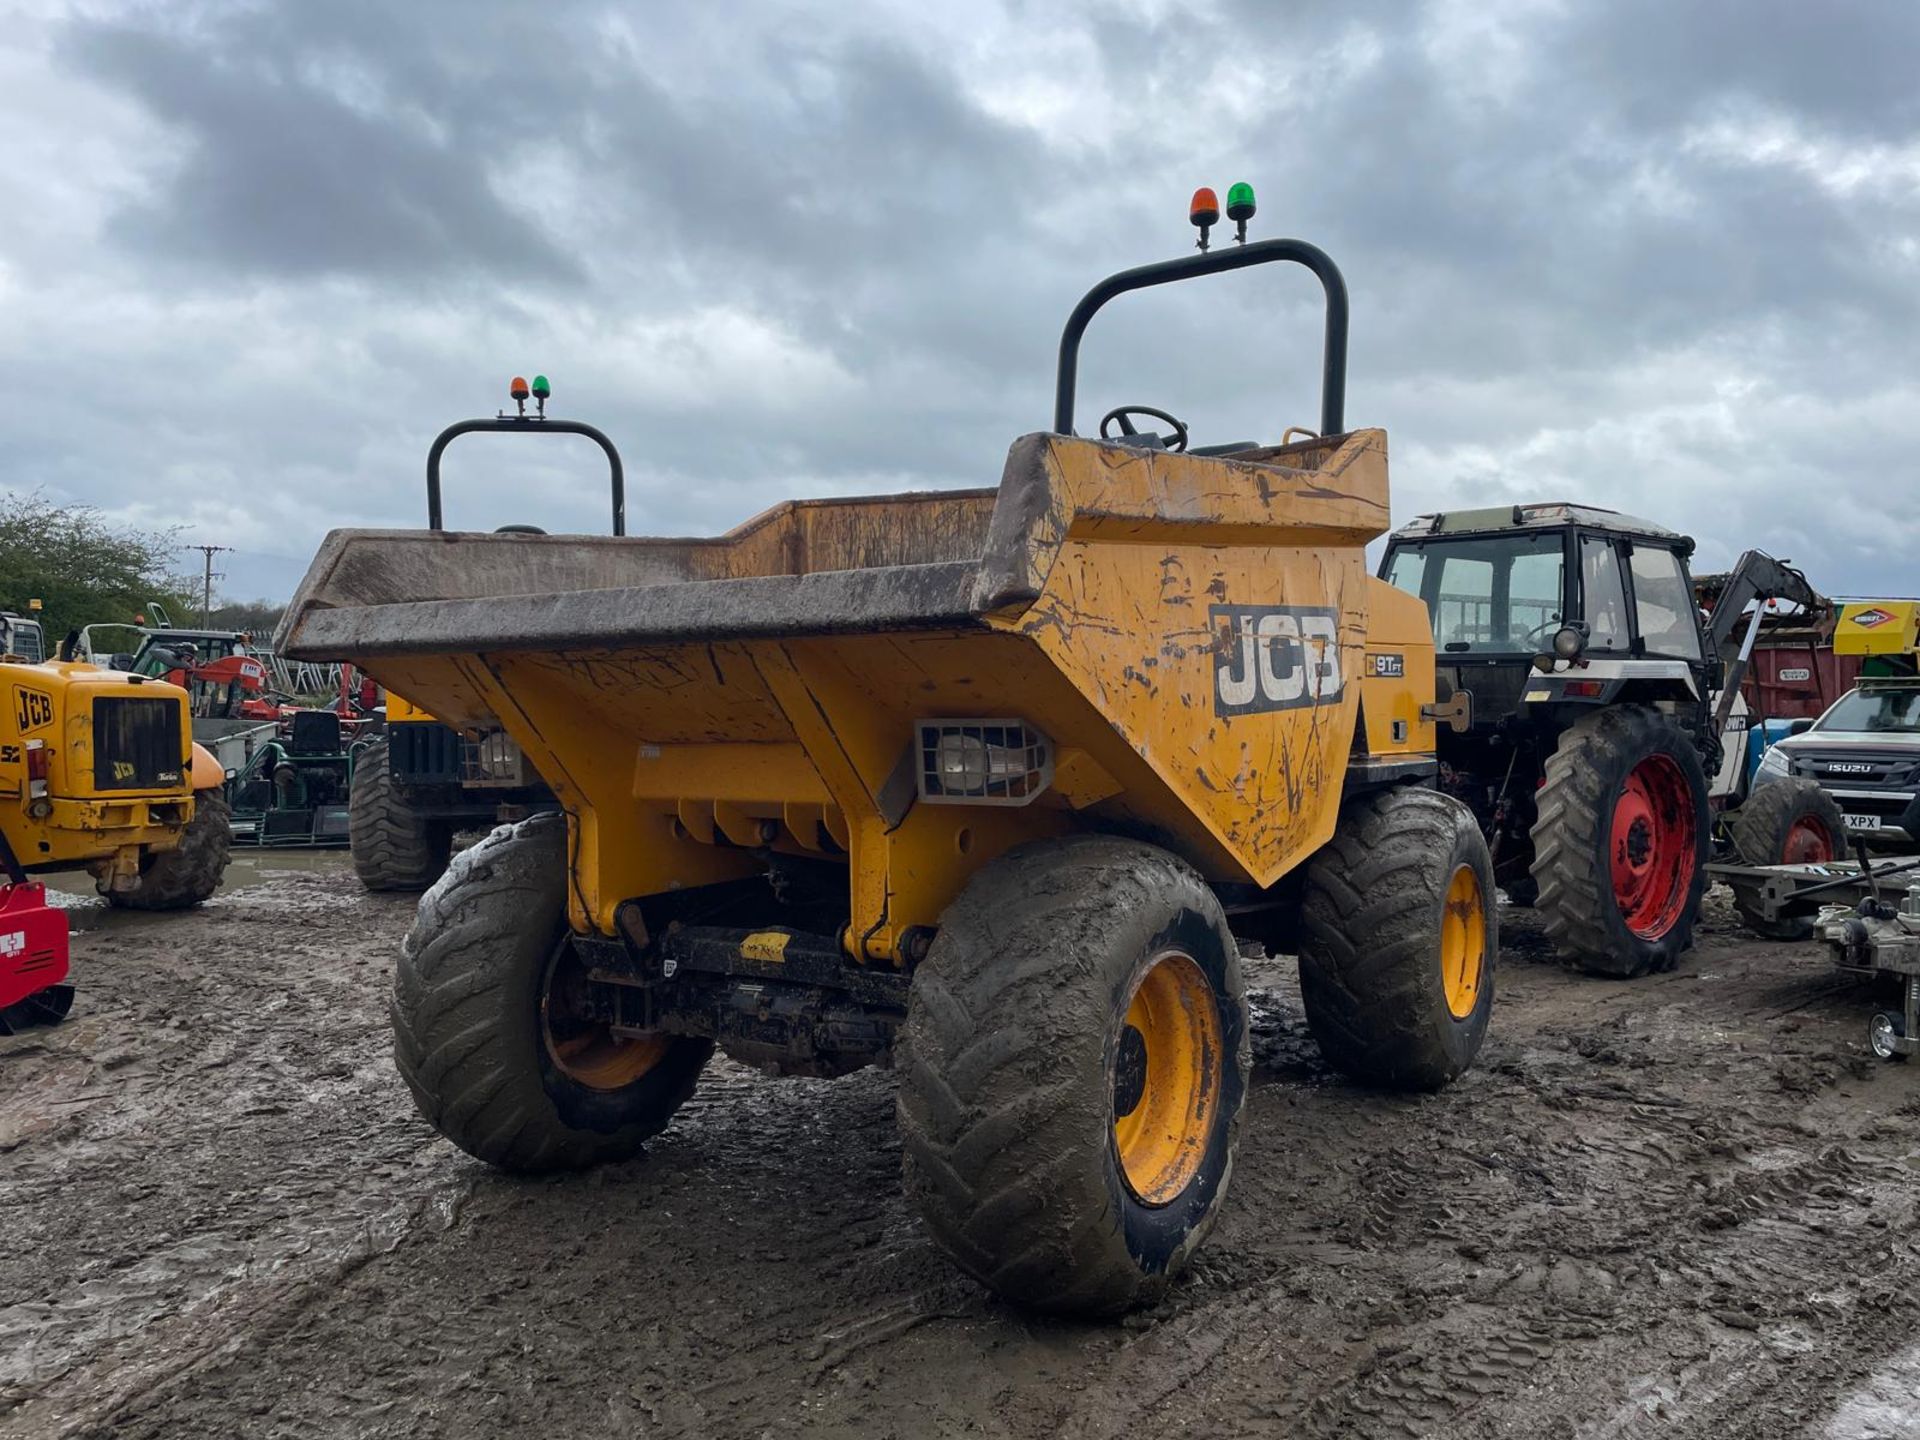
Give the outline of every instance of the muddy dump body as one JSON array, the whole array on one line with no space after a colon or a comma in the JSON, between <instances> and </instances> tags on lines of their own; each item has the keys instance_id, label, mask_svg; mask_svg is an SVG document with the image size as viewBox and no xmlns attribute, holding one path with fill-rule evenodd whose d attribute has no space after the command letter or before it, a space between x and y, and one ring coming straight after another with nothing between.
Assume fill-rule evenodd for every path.
<instances>
[{"instance_id":1,"label":"muddy dump body","mask_svg":"<svg viewBox=\"0 0 1920 1440\"><path fill-rule=\"evenodd\" d=\"M1328 839L1356 747L1362 776L1430 768L1432 729L1413 697L1431 693L1432 646L1422 609L1366 575L1362 547L1387 524L1385 436L1368 431L1228 460L1153 453L1042 434L1014 445L1000 489L785 504L716 541L337 531L324 544L276 642L290 657L349 660L458 726L506 729L553 784L579 832L571 917L576 930L615 937L620 903L758 874L757 850L853 858L853 958L897 961L911 929L932 926L971 871L1017 841L1091 825L1154 836L1214 880L1268 887ZM944 795L932 766L943 722L1016 721L1030 728L1050 778L1027 794Z\"/></svg>"}]
</instances>

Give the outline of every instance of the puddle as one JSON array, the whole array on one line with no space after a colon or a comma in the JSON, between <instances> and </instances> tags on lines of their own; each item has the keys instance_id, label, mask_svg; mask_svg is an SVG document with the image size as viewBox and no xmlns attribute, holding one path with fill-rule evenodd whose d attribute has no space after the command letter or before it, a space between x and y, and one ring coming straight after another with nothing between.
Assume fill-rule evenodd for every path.
<instances>
[{"instance_id":1,"label":"puddle","mask_svg":"<svg viewBox=\"0 0 1920 1440\"><path fill-rule=\"evenodd\" d=\"M303 875L346 873L352 866L347 848L332 849L258 848L234 849L219 893L248 889L270 881ZM36 877L46 884L51 902L68 909L77 901L100 902L92 877L83 870L45 873Z\"/></svg>"}]
</instances>

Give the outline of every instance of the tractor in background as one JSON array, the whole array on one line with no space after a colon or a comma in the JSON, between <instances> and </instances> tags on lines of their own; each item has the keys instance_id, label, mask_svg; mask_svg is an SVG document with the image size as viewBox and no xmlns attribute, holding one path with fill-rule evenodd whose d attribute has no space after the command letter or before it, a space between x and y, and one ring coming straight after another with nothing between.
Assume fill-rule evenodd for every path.
<instances>
[{"instance_id":1,"label":"tractor in background","mask_svg":"<svg viewBox=\"0 0 1920 1440\"><path fill-rule=\"evenodd\" d=\"M0 657L31 663L39 663L47 658L44 630L39 617L43 604L38 598L28 601L28 614L0 610Z\"/></svg>"},{"instance_id":2,"label":"tractor in background","mask_svg":"<svg viewBox=\"0 0 1920 1440\"><path fill-rule=\"evenodd\" d=\"M1755 550L1742 555L1709 619L1703 623L1687 568L1693 540L1652 522L1590 506L1554 502L1420 516L1392 533L1379 575L1427 604L1438 654L1438 699L1458 723L1440 733L1441 786L1472 808L1489 840L1499 882L1514 903L1534 906L1555 946L1595 973L1625 978L1673 966L1690 941L1715 845L1751 864L1816 861L1840 854L1845 834L1833 802L1806 781L1763 789L1749 802L1740 686L1759 616L1736 647L1734 633L1749 604L1775 598L1814 608L1825 603L1798 572Z\"/></svg>"},{"instance_id":3,"label":"tractor in background","mask_svg":"<svg viewBox=\"0 0 1920 1440\"><path fill-rule=\"evenodd\" d=\"M103 622L84 626L63 650L63 657L172 683L189 692L195 718L274 719L278 707L268 696L268 667L253 650L250 636L240 631L175 627L163 604L154 600L137 623ZM114 648L131 635L133 648Z\"/></svg>"}]
</instances>

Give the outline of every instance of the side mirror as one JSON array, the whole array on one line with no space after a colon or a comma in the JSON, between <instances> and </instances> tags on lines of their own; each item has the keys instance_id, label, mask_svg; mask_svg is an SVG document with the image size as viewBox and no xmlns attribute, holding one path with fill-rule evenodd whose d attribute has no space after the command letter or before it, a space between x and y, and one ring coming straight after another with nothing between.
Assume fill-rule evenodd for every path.
<instances>
[{"instance_id":1,"label":"side mirror","mask_svg":"<svg viewBox=\"0 0 1920 1440\"><path fill-rule=\"evenodd\" d=\"M1791 720L1788 726L1788 736L1797 736L1808 732L1813 728L1815 721L1811 718L1802 717Z\"/></svg>"}]
</instances>

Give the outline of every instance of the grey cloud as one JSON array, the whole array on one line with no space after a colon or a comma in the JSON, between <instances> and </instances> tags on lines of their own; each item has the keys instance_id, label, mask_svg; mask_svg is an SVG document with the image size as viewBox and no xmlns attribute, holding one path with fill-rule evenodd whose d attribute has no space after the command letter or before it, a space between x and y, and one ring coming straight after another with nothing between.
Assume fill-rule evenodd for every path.
<instances>
[{"instance_id":1,"label":"grey cloud","mask_svg":"<svg viewBox=\"0 0 1920 1440\"><path fill-rule=\"evenodd\" d=\"M255 549L298 555L334 519L418 523L420 455L441 422L491 407L512 368L545 368L561 386L558 409L603 423L628 450L638 524L664 532L721 528L787 492L991 482L1011 436L1047 423L1057 328L1075 297L1101 273L1191 246L1181 207L1192 185L1252 179L1263 196L1256 232L1316 239L1343 263L1355 295L1350 419L1393 432L1397 508L1567 495L1638 509L1700 534L1705 554L1766 538L1841 584L1911 591L1916 582L1861 515L1914 474L1920 189L1911 175L1847 187L1791 158L1694 143L1715 127L1782 126L1821 156L1920 155L1920 115L1907 72L1920 12L1893 5L1410 6L1377 1L1183 7L1156 21L1139 6L1020 4L938 37L933 14L889 5L633 7L565 0L537 9L477 3L214 6L68 24L58 51L73 74L133 98L184 143L178 169L151 167L152 195L117 203L105 246L74 236L75 266L148 317L121 349L193 357L235 345L220 406L157 426L158 387L106 382L121 353L102 331L57 345L51 298L15 332L65 391L48 413L20 420L0 478L41 476L111 505L143 458L164 452L175 476L252 476ZM1263 272L1122 302L1089 335L1081 426L1121 399L1166 404L1213 436L1268 435L1314 415L1319 300L1307 278ZM600 523L593 463L477 449L461 458L462 502L476 522ZM704 326L757 327L844 382L807 384ZM1039 54L1049 61L1025 80L1047 122L1027 124L982 97ZM178 514L196 504L188 479L148 484ZM1442 54L1425 48L1436 25L1479 27ZM185 285L198 308L169 310L165 297Z\"/></svg>"},{"instance_id":2,"label":"grey cloud","mask_svg":"<svg viewBox=\"0 0 1920 1440\"><path fill-rule=\"evenodd\" d=\"M299 71L301 46L236 56L164 32L94 23L76 26L65 48L77 69L138 99L186 148L179 168L155 200L130 206L117 217L112 233L128 249L191 265L201 273L295 278L320 275L413 279L480 268L518 277L565 281L577 279L577 269L552 243L492 194L479 157L444 146L411 125L388 123L355 110Z\"/></svg>"}]
</instances>

